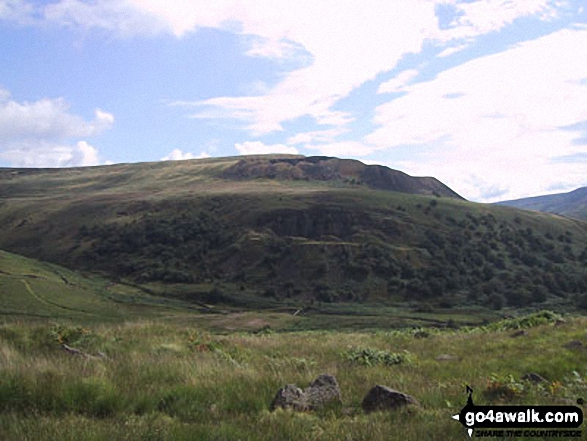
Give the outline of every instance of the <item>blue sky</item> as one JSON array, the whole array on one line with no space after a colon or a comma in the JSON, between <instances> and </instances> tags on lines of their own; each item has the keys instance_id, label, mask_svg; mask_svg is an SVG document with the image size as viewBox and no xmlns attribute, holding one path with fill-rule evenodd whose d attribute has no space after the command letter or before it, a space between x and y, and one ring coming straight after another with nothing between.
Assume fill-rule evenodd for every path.
<instances>
[{"instance_id":1,"label":"blue sky","mask_svg":"<svg viewBox=\"0 0 587 441\"><path fill-rule=\"evenodd\" d=\"M177 0L171 3L158 0L0 0L0 167L63 167L279 152L346 157L384 165L415 175L436 177L470 200L485 202L571 190L587 183L587 5L584 0L405 0L401 1L301 0L286 2L275 0Z\"/></svg>"}]
</instances>

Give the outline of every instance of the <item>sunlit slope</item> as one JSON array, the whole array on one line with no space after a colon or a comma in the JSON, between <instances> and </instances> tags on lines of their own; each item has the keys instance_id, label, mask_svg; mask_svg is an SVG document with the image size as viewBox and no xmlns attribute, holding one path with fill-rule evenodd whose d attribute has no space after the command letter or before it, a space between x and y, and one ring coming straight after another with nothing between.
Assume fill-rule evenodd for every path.
<instances>
[{"instance_id":1,"label":"sunlit slope","mask_svg":"<svg viewBox=\"0 0 587 441\"><path fill-rule=\"evenodd\" d=\"M43 319L67 319L89 321L118 321L141 316L160 316L178 311L189 312L177 302L170 303L148 295L136 289L112 283L100 278L90 279L68 269L10 253L0 251L0 317L5 320L38 318Z\"/></svg>"}]
</instances>

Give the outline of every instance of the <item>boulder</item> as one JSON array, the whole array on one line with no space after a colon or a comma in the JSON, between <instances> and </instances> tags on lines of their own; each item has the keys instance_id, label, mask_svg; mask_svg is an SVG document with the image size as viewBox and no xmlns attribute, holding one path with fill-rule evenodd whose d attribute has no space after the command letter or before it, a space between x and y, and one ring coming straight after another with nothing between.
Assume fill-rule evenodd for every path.
<instances>
[{"instance_id":1,"label":"boulder","mask_svg":"<svg viewBox=\"0 0 587 441\"><path fill-rule=\"evenodd\" d=\"M408 405L419 405L418 401L411 396L386 386L375 385L364 398L362 402L362 408L367 413L379 410L393 410Z\"/></svg>"},{"instance_id":2,"label":"boulder","mask_svg":"<svg viewBox=\"0 0 587 441\"><path fill-rule=\"evenodd\" d=\"M340 388L335 377L327 374L320 374L304 392L309 406L311 409L315 409L334 404L341 404L341 393Z\"/></svg>"},{"instance_id":3,"label":"boulder","mask_svg":"<svg viewBox=\"0 0 587 441\"><path fill-rule=\"evenodd\" d=\"M548 381L545 378L538 374L533 372L531 372L526 374L521 377L521 380L529 381L533 383L540 383Z\"/></svg>"},{"instance_id":4,"label":"boulder","mask_svg":"<svg viewBox=\"0 0 587 441\"><path fill-rule=\"evenodd\" d=\"M279 390L270 405L270 410L272 411L279 407L286 409L289 408L296 411L301 411L316 410L324 407L328 405L341 404L341 397L340 388L335 377L327 374L321 374L303 391L294 384L288 384Z\"/></svg>"},{"instance_id":5,"label":"boulder","mask_svg":"<svg viewBox=\"0 0 587 441\"><path fill-rule=\"evenodd\" d=\"M286 409L290 408L297 411L303 411L308 410L308 407L305 393L299 388L293 384L288 384L279 390L270 405L270 410L272 411L279 407Z\"/></svg>"},{"instance_id":6,"label":"boulder","mask_svg":"<svg viewBox=\"0 0 587 441\"><path fill-rule=\"evenodd\" d=\"M564 345L565 348L572 349L580 349L584 346L582 342L578 340L573 340Z\"/></svg>"}]
</instances>

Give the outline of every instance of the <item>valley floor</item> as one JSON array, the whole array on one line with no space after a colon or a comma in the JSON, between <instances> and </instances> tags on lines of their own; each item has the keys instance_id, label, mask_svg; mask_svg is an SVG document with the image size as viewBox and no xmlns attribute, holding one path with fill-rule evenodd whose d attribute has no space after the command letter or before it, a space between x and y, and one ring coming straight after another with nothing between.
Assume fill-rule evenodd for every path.
<instances>
[{"instance_id":1,"label":"valley floor","mask_svg":"<svg viewBox=\"0 0 587 441\"><path fill-rule=\"evenodd\" d=\"M315 331L273 332L269 329L223 333L157 320L94 325L9 323L0 326L0 438L4 440L306 440L463 440L468 438L462 425L450 418L466 404L465 384L473 387L475 404L575 404L578 398L587 398L587 318L560 317L552 313L541 313L475 328L382 330L369 332ZM279 388L291 382L305 389L321 372L336 376L342 392L342 405L317 412L270 411L268 406ZM364 396L374 384L383 384L411 395L421 403L398 411L364 414L360 406ZM546 379L541 384L520 379L530 371ZM76 355L63 350L63 343L84 353Z\"/></svg>"}]
</instances>

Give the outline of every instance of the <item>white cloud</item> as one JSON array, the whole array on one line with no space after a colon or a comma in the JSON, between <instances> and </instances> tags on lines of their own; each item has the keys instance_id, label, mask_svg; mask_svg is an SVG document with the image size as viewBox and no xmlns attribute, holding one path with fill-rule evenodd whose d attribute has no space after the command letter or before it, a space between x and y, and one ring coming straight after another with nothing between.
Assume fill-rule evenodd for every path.
<instances>
[{"instance_id":1,"label":"white cloud","mask_svg":"<svg viewBox=\"0 0 587 441\"><path fill-rule=\"evenodd\" d=\"M47 5L42 12L46 21L63 26L81 29L99 29L114 33L122 37L129 37L137 35L155 35L169 30L168 26L157 17L134 7L130 2L116 0L102 0L90 3L79 0L61 0L60 2Z\"/></svg>"},{"instance_id":2,"label":"white cloud","mask_svg":"<svg viewBox=\"0 0 587 441\"><path fill-rule=\"evenodd\" d=\"M7 20L22 24L29 24L33 22L32 17L34 9L31 5L22 0L0 0L0 20Z\"/></svg>"},{"instance_id":3,"label":"white cloud","mask_svg":"<svg viewBox=\"0 0 587 441\"><path fill-rule=\"evenodd\" d=\"M183 2L158 7L156 2L135 0L136 4L167 19L178 34L198 26L221 26L228 21L240 23L242 35L254 35L260 38L250 50L254 55L277 56L291 56L292 48L302 48L304 57L312 56L312 63L287 75L284 80L262 96L244 97L219 97L193 104L205 107L195 115L199 117L217 117L219 112L222 116L244 120L247 129L256 135L282 130L282 123L306 115L315 118L318 124L340 127L353 120L351 114L331 109L335 103L354 89L379 73L391 69L405 53L420 51L423 42L437 25L433 5L425 0L391 4L382 2L368 6L349 0L341 1L325 0L318 2L307 0L295 2L278 2L266 0L246 2L224 2L199 15L191 14L195 7Z\"/></svg>"},{"instance_id":4,"label":"white cloud","mask_svg":"<svg viewBox=\"0 0 587 441\"><path fill-rule=\"evenodd\" d=\"M9 161L13 167L58 167L87 166L100 165L98 150L85 141L80 141L73 146L48 142L38 141L36 142L22 142L11 146L4 151L0 151L0 158Z\"/></svg>"},{"instance_id":5,"label":"white cloud","mask_svg":"<svg viewBox=\"0 0 587 441\"><path fill-rule=\"evenodd\" d=\"M336 128L338 129L333 129L314 131L305 132L299 133L287 139L287 144L294 145L301 144L322 143L333 142L336 137L345 133L349 132L349 129Z\"/></svg>"},{"instance_id":6,"label":"white cloud","mask_svg":"<svg viewBox=\"0 0 587 441\"><path fill-rule=\"evenodd\" d=\"M178 160L197 159L209 158L211 156L207 152L203 151L197 156L189 152L184 152L179 149L174 149L166 156L160 159L163 161L167 161L171 160L174 161Z\"/></svg>"},{"instance_id":7,"label":"white cloud","mask_svg":"<svg viewBox=\"0 0 587 441\"><path fill-rule=\"evenodd\" d=\"M10 142L17 139L41 138L46 139L58 139L74 137L87 137L95 135L110 128L114 121L113 115L96 109L94 121L86 121L80 116L69 113L69 105L62 99L50 99L46 98L32 103L25 102L21 103L9 99L10 95L6 90L0 96L0 142Z\"/></svg>"},{"instance_id":8,"label":"white cloud","mask_svg":"<svg viewBox=\"0 0 587 441\"><path fill-rule=\"evenodd\" d=\"M498 30L512 23L519 17L538 16L545 21L556 17L559 9L565 7L567 2L563 1L541 0L479 0L471 2L463 2L456 0L439 0L437 4L449 4L454 6L456 18L451 24L451 29L439 31L438 38L445 41L473 37Z\"/></svg>"},{"instance_id":9,"label":"white cloud","mask_svg":"<svg viewBox=\"0 0 587 441\"><path fill-rule=\"evenodd\" d=\"M246 51L246 55L278 59L291 59L298 58L302 48L290 41L287 41L283 39L277 41L275 40L269 40L261 38L252 39L251 47Z\"/></svg>"},{"instance_id":10,"label":"white cloud","mask_svg":"<svg viewBox=\"0 0 587 441\"><path fill-rule=\"evenodd\" d=\"M414 69L410 69L401 72L393 78L385 82L380 84L379 88L377 93L390 93L401 92L407 84L417 76L419 72Z\"/></svg>"},{"instance_id":11,"label":"white cloud","mask_svg":"<svg viewBox=\"0 0 587 441\"><path fill-rule=\"evenodd\" d=\"M448 47L435 56L439 58L444 58L459 52L469 47L469 45L468 44L464 44L462 45Z\"/></svg>"},{"instance_id":12,"label":"white cloud","mask_svg":"<svg viewBox=\"0 0 587 441\"><path fill-rule=\"evenodd\" d=\"M91 137L97 135L110 128L114 122L114 116L99 109L95 110L95 118L91 121L86 121L82 117L69 112L69 105L62 99L50 99L46 98L32 103L15 101L11 99L8 91L0 89L0 156L15 166L44 166L48 167L96 165L99 161L96 149L83 140L76 141L72 147L70 139Z\"/></svg>"},{"instance_id":13,"label":"white cloud","mask_svg":"<svg viewBox=\"0 0 587 441\"><path fill-rule=\"evenodd\" d=\"M324 144L306 145L304 147L311 150L318 150L321 155L330 156L359 156L359 157L368 155L374 152L377 148L374 146L361 142L349 140L350 141L344 141L332 142Z\"/></svg>"},{"instance_id":14,"label":"white cloud","mask_svg":"<svg viewBox=\"0 0 587 441\"><path fill-rule=\"evenodd\" d=\"M584 164L552 164L553 158L587 152L587 146L573 142L582 132L560 128L587 121L587 85L582 80L586 72L583 60L587 58L587 30L563 30L533 41L523 43L507 51L475 60L441 73L432 81L414 84L406 88L407 94L377 108L375 122L381 126L364 140L380 149L413 145L414 156L418 158L418 163L402 163L408 173L426 174L438 177L466 197L478 200L491 200L497 183L509 192L500 199L537 194L547 191L563 175L570 186L586 185ZM482 183L476 176L482 176L488 184Z\"/></svg>"},{"instance_id":15,"label":"white cloud","mask_svg":"<svg viewBox=\"0 0 587 441\"><path fill-rule=\"evenodd\" d=\"M351 114L332 110L335 103L363 83L376 77L379 73L391 70L406 53L419 53L425 40L447 42L476 36L503 28L517 18L537 14L550 18L557 9L547 0L527 0L519 1L493 0L459 3L453 0L386 2L371 3L369 7L352 0L341 1L325 0L318 2L311 0L302 0L294 2L278 2L267 0L244 2L226 0L207 11L201 11L187 0L164 6L154 0L133 0L134 4L167 20L178 36L200 26L222 27L226 22L239 22L242 34L259 36L265 43L260 47L253 46L251 53L272 57L279 56L290 41L302 46L313 58L312 64L288 74L283 81L262 96L246 97L219 97L192 104L204 108L194 116L201 118L214 118L218 116L243 120L249 131L256 135L283 130L282 123L307 115L315 118L318 124L342 127L354 120ZM460 16L450 30L439 30L434 7L440 3L453 3ZM383 91L392 91L404 85L410 79L401 77L381 87Z\"/></svg>"},{"instance_id":16,"label":"white cloud","mask_svg":"<svg viewBox=\"0 0 587 441\"><path fill-rule=\"evenodd\" d=\"M235 146L236 150L242 155L270 154L275 153L298 154L298 150L296 148L279 144L267 145L262 142L258 141L246 141L242 143L236 143Z\"/></svg>"},{"instance_id":17,"label":"white cloud","mask_svg":"<svg viewBox=\"0 0 587 441\"><path fill-rule=\"evenodd\" d=\"M79 141L76 145L71 152L71 157L68 165L73 165L84 166L97 165L100 163L98 155L98 151L92 146L85 141Z\"/></svg>"}]
</instances>

